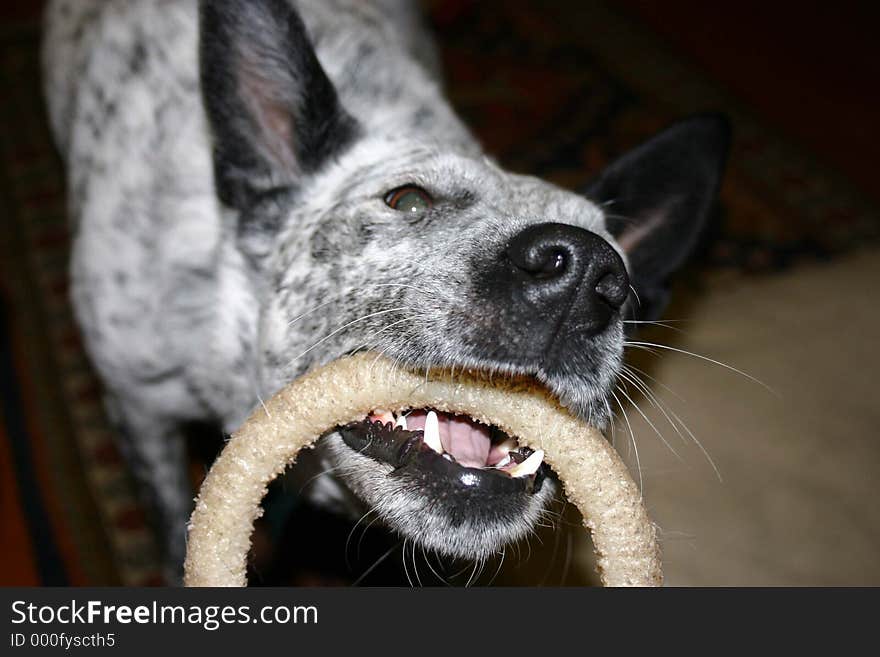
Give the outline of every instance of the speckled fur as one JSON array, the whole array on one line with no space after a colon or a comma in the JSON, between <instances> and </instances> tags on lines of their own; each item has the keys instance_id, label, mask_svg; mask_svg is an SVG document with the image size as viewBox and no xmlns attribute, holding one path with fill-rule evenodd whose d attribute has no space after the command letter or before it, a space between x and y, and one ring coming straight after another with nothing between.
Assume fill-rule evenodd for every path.
<instances>
[{"instance_id":1,"label":"speckled fur","mask_svg":"<svg viewBox=\"0 0 880 657\"><path fill-rule=\"evenodd\" d=\"M261 400L310 367L356 349L372 348L412 367L477 367L538 375L568 404L601 425L604 421L605 397L620 364L623 337L619 321L590 346L584 362L565 375L544 373L538 366L501 360L472 348L469 335L491 329L492 318L480 314L473 270L482 260L496 256L512 236L529 224L551 221L584 227L613 242L598 205L539 180L502 171L482 150L444 100L431 44L406 3L389 0L369 4L356 0L296 1L320 61L337 90L342 105L359 124L358 137L331 160L258 206L245 229L236 211L220 203L215 189L209 130L202 102L197 56L198 14L195 0L55 0L47 11L44 58L51 123L69 172L69 206L75 234L71 265L73 303L90 354L106 386L108 407L124 438L122 445L157 506L167 536L170 570L182 562L183 531L192 503L178 426L189 420L214 419L231 432ZM403 217L382 201L389 189L411 182L431 191L437 201L432 211L415 218ZM505 530L503 518L477 554L492 550L527 531L549 494L543 495ZM355 490L368 482L397 505L417 507L416 493L390 489L378 466L366 463L363 476L347 475ZM350 465L355 462L337 443L321 465ZM435 546L456 529L438 526Z\"/></svg>"}]
</instances>

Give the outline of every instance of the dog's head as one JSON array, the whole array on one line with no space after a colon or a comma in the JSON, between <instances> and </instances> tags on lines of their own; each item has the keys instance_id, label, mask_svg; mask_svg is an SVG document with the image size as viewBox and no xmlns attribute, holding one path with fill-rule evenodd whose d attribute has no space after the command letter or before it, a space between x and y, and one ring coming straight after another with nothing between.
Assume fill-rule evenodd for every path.
<instances>
[{"instance_id":1,"label":"dog's head","mask_svg":"<svg viewBox=\"0 0 880 657\"><path fill-rule=\"evenodd\" d=\"M697 244L716 193L728 143L726 122L707 115L678 123L608 167L582 195L566 191L535 178L505 172L483 154L445 104L435 84L391 35L319 35L317 46L335 83L317 58L301 20L286 0L229 1L204 3L201 18L202 87L214 137L217 193L229 208L260 304L259 366L262 391L270 393L312 365L366 348L386 354L401 366L418 370L475 368L501 375L535 377L573 411L601 428L610 418L608 399L621 366L626 318L655 317L665 305L668 280ZM390 525L423 546L456 556L483 557L529 531L556 487L539 459L498 431L463 418L417 409L403 420L391 410L378 410L368 419L325 438L327 458L340 479ZM434 450L438 458L398 463L398 446L421 434L420 450Z\"/></svg>"}]
</instances>

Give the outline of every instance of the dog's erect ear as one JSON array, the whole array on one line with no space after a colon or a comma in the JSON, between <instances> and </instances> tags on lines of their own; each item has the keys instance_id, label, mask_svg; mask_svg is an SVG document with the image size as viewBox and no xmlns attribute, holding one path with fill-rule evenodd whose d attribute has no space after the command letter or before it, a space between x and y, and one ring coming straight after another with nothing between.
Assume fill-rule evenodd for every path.
<instances>
[{"instance_id":1,"label":"dog's erect ear","mask_svg":"<svg viewBox=\"0 0 880 657\"><path fill-rule=\"evenodd\" d=\"M630 262L630 276L638 298L632 305L634 316L645 319L654 319L662 313L668 299L669 278L689 257L703 234L718 190L730 142L730 127L727 119L719 115L700 115L677 123L609 165L588 188L586 195L603 207L609 230L627 254Z\"/></svg>"},{"instance_id":2,"label":"dog's erect ear","mask_svg":"<svg viewBox=\"0 0 880 657\"><path fill-rule=\"evenodd\" d=\"M318 61L302 21L288 0L202 0L200 11L200 60L202 91L214 139L214 166L218 194L224 203L239 208L245 207L263 192L296 184L297 178L316 169L351 142L358 126L340 104L336 90Z\"/></svg>"}]
</instances>

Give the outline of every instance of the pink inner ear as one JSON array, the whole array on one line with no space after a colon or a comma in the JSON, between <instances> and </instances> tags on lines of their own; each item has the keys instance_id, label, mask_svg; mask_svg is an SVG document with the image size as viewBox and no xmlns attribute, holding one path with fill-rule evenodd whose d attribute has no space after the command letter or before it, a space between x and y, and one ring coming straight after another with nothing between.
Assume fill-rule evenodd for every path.
<instances>
[{"instance_id":1,"label":"pink inner ear","mask_svg":"<svg viewBox=\"0 0 880 657\"><path fill-rule=\"evenodd\" d=\"M660 208L645 215L641 221L628 227L616 238L618 243L626 253L631 253L637 248L644 238L649 235L663 223L668 214L665 208Z\"/></svg>"},{"instance_id":2,"label":"pink inner ear","mask_svg":"<svg viewBox=\"0 0 880 657\"><path fill-rule=\"evenodd\" d=\"M298 174L298 166L294 150L293 116L289 98L285 98L285 92L276 88L278 84L272 82L262 75L252 60L244 53L238 76L240 98L244 99L257 123L258 133L260 137L258 146L268 160L275 162L278 167L292 175Z\"/></svg>"}]
</instances>

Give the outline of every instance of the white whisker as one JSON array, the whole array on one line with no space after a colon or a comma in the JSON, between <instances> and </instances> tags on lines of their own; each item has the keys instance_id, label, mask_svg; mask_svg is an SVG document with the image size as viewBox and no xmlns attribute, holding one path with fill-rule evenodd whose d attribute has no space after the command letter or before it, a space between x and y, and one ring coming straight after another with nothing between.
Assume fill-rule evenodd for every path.
<instances>
[{"instance_id":1,"label":"white whisker","mask_svg":"<svg viewBox=\"0 0 880 657\"><path fill-rule=\"evenodd\" d=\"M486 585L487 586L491 586L501 571L503 566L506 555L506 546L501 548L502 549L498 567L492 577Z\"/></svg>"},{"instance_id":2,"label":"white whisker","mask_svg":"<svg viewBox=\"0 0 880 657\"><path fill-rule=\"evenodd\" d=\"M681 333L685 332L681 329L674 326L670 326L668 322L665 319L663 322L657 321L635 320L622 320L623 324L643 325L647 325L656 326L672 330Z\"/></svg>"},{"instance_id":3,"label":"white whisker","mask_svg":"<svg viewBox=\"0 0 880 657\"><path fill-rule=\"evenodd\" d=\"M673 454L679 461L684 461L678 453L668 442L654 424L628 394L624 389L619 386L614 387L629 401L632 406L656 433L663 443Z\"/></svg>"},{"instance_id":4,"label":"white whisker","mask_svg":"<svg viewBox=\"0 0 880 657\"><path fill-rule=\"evenodd\" d=\"M686 424L682 421L676 413L670 408L669 411L701 451L713 469L720 483L723 483L723 479L719 469L716 464L703 445L696 437Z\"/></svg>"},{"instance_id":5,"label":"white whisker","mask_svg":"<svg viewBox=\"0 0 880 657\"><path fill-rule=\"evenodd\" d=\"M317 347L342 331L358 323L374 317L390 313L391 312L397 312L408 309L406 306L402 306L374 312L356 319L348 322L326 335L304 351L289 361L292 364Z\"/></svg>"},{"instance_id":6,"label":"white whisker","mask_svg":"<svg viewBox=\"0 0 880 657\"><path fill-rule=\"evenodd\" d=\"M642 392L666 418L684 442L684 437L678 427L678 424L685 431L704 456L712 468L720 483L723 483L723 478L717 465L701 442L696 437L690 429L672 408L657 397L650 390L644 382L640 382ZM664 386L671 394L676 395L668 387ZM628 370L631 368L625 366L623 369ZM638 377L631 373L637 381ZM671 414L675 421L670 418L669 414ZM648 375L644 375L655 380Z\"/></svg>"},{"instance_id":7,"label":"white whisker","mask_svg":"<svg viewBox=\"0 0 880 657\"><path fill-rule=\"evenodd\" d=\"M418 570L416 556L416 545L414 541L411 548L412 563L415 576L419 587L421 588L423 587Z\"/></svg>"},{"instance_id":8,"label":"white whisker","mask_svg":"<svg viewBox=\"0 0 880 657\"><path fill-rule=\"evenodd\" d=\"M465 588L469 588L476 574L479 564L479 560L475 560L473 569L465 585Z\"/></svg>"},{"instance_id":9,"label":"white whisker","mask_svg":"<svg viewBox=\"0 0 880 657\"><path fill-rule=\"evenodd\" d=\"M629 287L633 294L637 302L637 304L640 308L642 305L639 296L634 287L630 284Z\"/></svg>"},{"instance_id":10,"label":"white whisker","mask_svg":"<svg viewBox=\"0 0 880 657\"><path fill-rule=\"evenodd\" d=\"M624 368L638 373L664 389L685 405L687 401L668 386L663 383L643 370L631 364L626 364Z\"/></svg>"},{"instance_id":11,"label":"white whisker","mask_svg":"<svg viewBox=\"0 0 880 657\"><path fill-rule=\"evenodd\" d=\"M410 588L414 588L412 580L410 577L407 565L406 550L408 539L409 538L405 538L403 542L402 555L401 557L405 575L409 584Z\"/></svg>"},{"instance_id":12,"label":"white whisker","mask_svg":"<svg viewBox=\"0 0 880 657\"><path fill-rule=\"evenodd\" d=\"M356 547L356 556L359 561L360 558L361 550L363 541L367 533L374 524L378 522L381 518L381 516L377 514L370 522L370 523L366 525L362 531Z\"/></svg>"},{"instance_id":13,"label":"white whisker","mask_svg":"<svg viewBox=\"0 0 880 657\"><path fill-rule=\"evenodd\" d=\"M359 525L370 515L376 511L376 509L370 509L360 517L350 531L345 542L344 553L346 567L350 570L352 569L349 560L349 553L350 543Z\"/></svg>"},{"instance_id":14,"label":"white whisker","mask_svg":"<svg viewBox=\"0 0 880 657\"><path fill-rule=\"evenodd\" d=\"M256 392L258 400L262 407L267 417L271 418L272 416L265 402L259 392Z\"/></svg>"},{"instance_id":15,"label":"white whisker","mask_svg":"<svg viewBox=\"0 0 880 657\"><path fill-rule=\"evenodd\" d=\"M665 407L643 381L625 366L618 375L626 381L632 384L652 406L660 411L679 436L682 441L686 443L684 436L666 412Z\"/></svg>"},{"instance_id":16,"label":"white whisker","mask_svg":"<svg viewBox=\"0 0 880 657\"><path fill-rule=\"evenodd\" d=\"M378 283L376 284L368 284L362 288L347 290L344 292L334 295L328 300L300 314L288 322L288 326L291 326L307 316L338 301L348 295L352 295L376 288L388 287L413 289L431 298L432 294L429 290L408 284L390 283ZM372 299L364 299L358 306L363 305L372 301Z\"/></svg>"},{"instance_id":17,"label":"white whisker","mask_svg":"<svg viewBox=\"0 0 880 657\"><path fill-rule=\"evenodd\" d=\"M647 348L657 348L666 349L671 351L703 360L732 371L758 384L776 396L781 396L774 389L759 379L730 365L703 355L692 352L682 349L656 343L637 341L624 341L624 347L629 346Z\"/></svg>"},{"instance_id":18,"label":"white whisker","mask_svg":"<svg viewBox=\"0 0 880 657\"><path fill-rule=\"evenodd\" d=\"M365 578L389 556L396 548L400 546L400 541L390 548L382 555L366 570L352 583L352 586L358 586L363 579Z\"/></svg>"},{"instance_id":19,"label":"white whisker","mask_svg":"<svg viewBox=\"0 0 880 657\"><path fill-rule=\"evenodd\" d=\"M423 558L428 567L435 577L446 586L450 586L449 582L442 576L437 572L431 563L423 545L421 548Z\"/></svg>"},{"instance_id":20,"label":"white whisker","mask_svg":"<svg viewBox=\"0 0 880 657\"><path fill-rule=\"evenodd\" d=\"M629 430L630 435L634 452L639 479L639 490L643 491L643 479L641 465L637 446L633 430L625 410L620 400L613 391L609 391L616 401L623 415L626 424Z\"/></svg>"}]
</instances>

